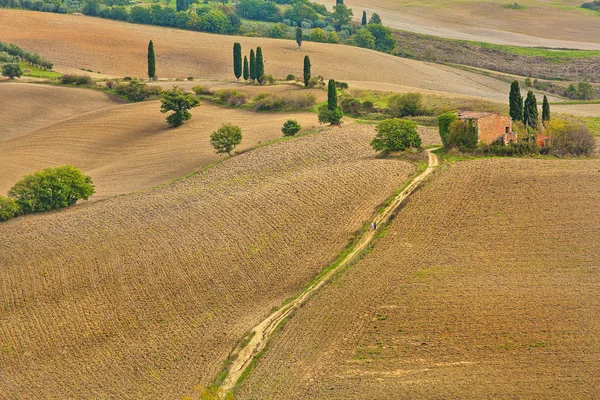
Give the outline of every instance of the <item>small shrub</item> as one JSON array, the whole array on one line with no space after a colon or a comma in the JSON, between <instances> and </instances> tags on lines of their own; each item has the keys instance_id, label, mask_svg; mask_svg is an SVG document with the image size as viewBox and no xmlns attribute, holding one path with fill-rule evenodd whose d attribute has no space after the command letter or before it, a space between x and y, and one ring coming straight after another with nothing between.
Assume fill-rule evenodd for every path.
<instances>
[{"instance_id":1,"label":"small shrub","mask_svg":"<svg viewBox=\"0 0 600 400\"><path fill-rule=\"evenodd\" d=\"M116 82L113 80L108 80L105 84L108 89L114 89L116 86Z\"/></svg>"},{"instance_id":2,"label":"small shrub","mask_svg":"<svg viewBox=\"0 0 600 400\"><path fill-rule=\"evenodd\" d=\"M154 95L159 95L162 89L158 86L149 86L144 83L139 82L134 80L129 82L128 84L120 84L115 87L115 92L119 95L125 97L128 101L133 102L139 102L144 100Z\"/></svg>"},{"instance_id":3,"label":"small shrub","mask_svg":"<svg viewBox=\"0 0 600 400\"><path fill-rule=\"evenodd\" d=\"M195 79L191 76L190 76L186 79L189 81L193 81Z\"/></svg>"},{"instance_id":4,"label":"small shrub","mask_svg":"<svg viewBox=\"0 0 600 400\"><path fill-rule=\"evenodd\" d=\"M9 196L13 198L19 206L23 213L29 213L46 211L69 206L74 204L80 199L88 199L94 192L94 188L91 177L83 175L76 167L67 165L54 168L48 168L26 176L12 187L8 192Z\"/></svg>"},{"instance_id":5,"label":"small shrub","mask_svg":"<svg viewBox=\"0 0 600 400\"><path fill-rule=\"evenodd\" d=\"M339 125L343 117L343 113L342 109L338 105L334 110L330 110L326 104L319 107L318 120L320 124L327 123L334 125Z\"/></svg>"},{"instance_id":6,"label":"small shrub","mask_svg":"<svg viewBox=\"0 0 600 400\"><path fill-rule=\"evenodd\" d=\"M131 77L127 76L123 78L123 81L128 82L128 81L132 81L133 79Z\"/></svg>"},{"instance_id":7,"label":"small shrub","mask_svg":"<svg viewBox=\"0 0 600 400\"><path fill-rule=\"evenodd\" d=\"M395 95L389 98L388 105L389 111L391 116L395 117L416 116L426 114L422 102L422 95L419 93L407 93L400 95Z\"/></svg>"},{"instance_id":8,"label":"small shrub","mask_svg":"<svg viewBox=\"0 0 600 400\"><path fill-rule=\"evenodd\" d=\"M363 111L369 113L374 111L374 106L373 102L366 100L368 101L364 101L361 105L361 107Z\"/></svg>"},{"instance_id":9,"label":"small shrub","mask_svg":"<svg viewBox=\"0 0 600 400\"><path fill-rule=\"evenodd\" d=\"M421 148L421 140L417 130L417 124L411 121L403 120L395 118L382 121L376 127L377 133L373 140L370 143L374 150L379 151L399 151L411 148Z\"/></svg>"},{"instance_id":10,"label":"small shrub","mask_svg":"<svg viewBox=\"0 0 600 400\"><path fill-rule=\"evenodd\" d=\"M228 98L227 102L230 106L234 106L238 107L247 103L248 96L246 93L240 92Z\"/></svg>"},{"instance_id":11,"label":"small shrub","mask_svg":"<svg viewBox=\"0 0 600 400\"><path fill-rule=\"evenodd\" d=\"M336 81L335 84L336 84L336 88L341 89L348 89L349 87L347 83L345 82L340 81Z\"/></svg>"},{"instance_id":12,"label":"small shrub","mask_svg":"<svg viewBox=\"0 0 600 400\"><path fill-rule=\"evenodd\" d=\"M361 114L362 105L360 101L354 98L350 97L345 97L347 98L342 99L341 104L342 109L344 113L353 115L357 116Z\"/></svg>"},{"instance_id":13,"label":"small shrub","mask_svg":"<svg viewBox=\"0 0 600 400\"><path fill-rule=\"evenodd\" d=\"M0 221L5 221L13 218L17 216L21 213L21 209L14 199L9 197L0 196Z\"/></svg>"},{"instance_id":14,"label":"small shrub","mask_svg":"<svg viewBox=\"0 0 600 400\"><path fill-rule=\"evenodd\" d=\"M301 130L301 125L295 120L287 120L283 125L281 130L284 136L293 136Z\"/></svg>"},{"instance_id":15,"label":"small shrub","mask_svg":"<svg viewBox=\"0 0 600 400\"><path fill-rule=\"evenodd\" d=\"M224 124L216 131L212 134L210 138L210 142L217 154L221 154L226 153L231 156L231 152L235 147L241 143L242 139L242 135L241 128L237 126L227 123L229 124Z\"/></svg>"},{"instance_id":16,"label":"small shrub","mask_svg":"<svg viewBox=\"0 0 600 400\"><path fill-rule=\"evenodd\" d=\"M462 151L470 151L474 149L478 142L478 134L477 130L473 125L471 120L466 121L457 119L450 123L448 130L448 134L446 139L448 147L456 147Z\"/></svg>"},{"instance_id":17,"label":"small shrub","mask_svg":"<svg viewBox=\"0 0 600 400\"><path fill-rule=\"evenodd\" d=\"M314 87L323 87L325 86L324 79L322 76L318 76L316 77L312 77L309 79L307 87L311 88Z\"/></svg>"},{"instance_id":18,"label":"small shrub","mask_svg":"<svg viewBox=\"0 0 600 400\"><path fill-rule=\"evenodd\" d=\"M292 110L300 110L312 107L316 102L316 97L313 93L297 92L292 92L283 96L271 93L259 93L253 100L253 109L257 111L276 111L285 109Z\"/></svg>"},{"instance_id":19,"label":"small shrub","mask_svg":"<svg viewBox=\"0 0 600 400\"><path fill-rule=\"evenodd\" d=\"M595 148L595 140L585 125L554 118L548 122L547 127L551 140L551 152L558 155L562 154L566 154L578 156L589 156L593 155Z\"/></svg>"},{"instance_id":20,"label":"small shrub","mask_svg":"<svg viewBox=\"0 0 600 400\"><path fill-rule=\"evenodd\" d=\"M288 74L285 79L287 81L292 81L296 80L296 76L292 74Z\"/></svg>"},{"instance_id":21,"label":"small shrub","mask_svg":"<svg viewBox=\"0 0 600 400\"><path fill-rule=\"evenodd\" d=\"M205 86L198 85L193 87L192 90L196 95L213 95L213 91L209 88Z\"/></svg>"},{"instance_id":22,"label":"small shrub","mask_svg":"<svg viewBox=\"0 0 600 400\"><path fill-rule=\"evenodd\" d=\"M63 84L87 85L93 85L94 82L93 82L92 78L86 75L65 74L60 77L60 82Z\"/></svg>"}]
</instances>

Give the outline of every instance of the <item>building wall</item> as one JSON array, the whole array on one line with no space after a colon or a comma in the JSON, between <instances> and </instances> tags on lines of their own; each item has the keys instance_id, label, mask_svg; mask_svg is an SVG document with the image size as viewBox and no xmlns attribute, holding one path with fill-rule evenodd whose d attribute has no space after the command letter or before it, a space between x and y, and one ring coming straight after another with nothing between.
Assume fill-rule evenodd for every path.
<instances>
[{"instance_id":1,"label":"building wall","mask_svg":"<svg viewBox=\"0 0 600 400\"><path fill-rule=\"evenodd\" d=\"M483 143L489 144L504 136L507 133L512 133L512 127L511 118L500 115L494 115L496 114L480 118L477 122L479 137L479 141Z\"/></svg>"}]
</instances>

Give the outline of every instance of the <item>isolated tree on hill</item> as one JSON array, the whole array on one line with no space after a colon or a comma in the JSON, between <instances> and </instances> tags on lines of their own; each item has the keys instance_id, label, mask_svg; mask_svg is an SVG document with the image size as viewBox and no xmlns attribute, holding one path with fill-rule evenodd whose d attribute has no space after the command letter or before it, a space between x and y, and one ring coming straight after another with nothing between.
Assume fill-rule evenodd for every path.
<instances>
[{"instance_id":1,"label":"isolated tree on hill","mask_svg":"<svg viewBox=\"0 0 600 400\"><path fill-rule=\"evenodd\" d=\"M20 78L22 75L22 71L19 65L20 64L4 64L2 68L2 75L5 76L9 77L10 79L14 79L15 77Z\"/></svg>"},{"instance_id":2,"label":"isolated tree on hill","mask_svg":"<svg viewBox=\"0 0 600 400\"><path fill-rule=\"evenodd\" d=\"M377 134L370 143L374 150L379 151L399 151L411 148L421 148L421 140L417 130L417 124L414 122L395 118L385 120L379 123L376 127Z\"/></svg>"},{"instance_id":3,"label":"isolated tree on hill","mask_svg":"<svg viewBox=\"0 0 600 400\"><path fill-rule=\"evenodd\" d=\"M380 17L377 13L373 13L369 21L369 24L382 24L382 21Z\"/></svg>"},{"instance_id":4,"label":"isolated tree on hill","mask_svg":"<svg viewBox=\"0 0 600 400\"><path fill-rule=\"evenodd\" d=\"M535 96L532 91L528 91L526 99L524 104L523 123L528 127L537 128L538 124L538 116L537 101Z\"/></svg>"},{"instance_id":5,"label":"isolated tree on hill","mask_svg":"<svg viewBox=\"0 0 600 400\"><path fill-rule=\"evenodd\" d=\"M152 81L155 77L155 71L156 73L155 64L155 54L154 49L153 42L151 39L148 46L148 76Z\"/></svg>"},{"instance_id":6,"label":"isolated tree on hill","mask_svg":"<svg viewBox=\"0 0 600 400\"><path fill-rule=\"evenodd\" d=\"M548 100L546 95L545 94L543 98L542 111L542 122L544 123L550 120L550 108Z\"/></svg>"},{"instance_id":7,"label":"isolated tree on hill","mask_svg":"<svg viewBox=\"0 0 600 400\"><path fill-rule=\"evenodd\" d=\"M235 147L241 143L242 139L242 135L241 128L237 126L228 123L222 125L219 129L211 134L210 138L210 142L217 154L221 154L226 153L231 157L231 152Z\"/></svg>"},{"instance_id":8,"label":"isolated tree on hill","mask_svg":"<svg viewBox=\"0 0 600 400\"><path fill-rule=\"evenodd\" d=\"M237 80L238 79L242 76L242 54L241 47L240 43L236 42L235 42L233 46L233 56L234 74Z\"/></svg>"},{"instance_id":9,"label":"isolated tree on hill","mask_svg":"<svg viewBox=\"0 0 600 400\"><path fill-rule=\"evenodd\" d=\"M516 80L512 82L510 91L509 100L509 114L513 121L515 122L523 120L523 99L521 95L519 86L519 82Z\"/></svg>"},{"instance_id":10,"label":"isolated tree on hill","mask_svg":"<svg viewBox=\"0 0 600 400\"><path fill-rule=\"evenodd\" d=\"M343 115L342 109L337 104L337 95L336 84L333 79L328 81L328 100L327 104L322 106L319 108L318 119L319 123L329 123L332 125L339 125Z\"/></svg>"},{"instance_id":11,"label":"isolated tree on hill","mask_svg":"<svg viewBox=\"0 0 600 400\"><path fill-rule=\"evenodd\" d=\"M367 23L367 15L366 11L363 11L361 24L364 25L368 24Z\"/></svg>"},{"instance_id":12,"label":"isolated tree on hill","mask_svg":"<svg viewBox=\"0 0 600 400\"><path fill-rule=\"evenodd\" d=\"M262 48L261 47L257 47L256 56L256 76L257 80L261 83L263 82L264 70L264 61L263 57Z\"/></svg>"},{"instance_id":13,"label":"isolated tree on hill","mask_svg":"<svg viewBox=\"0 0 600 400\"><path fill-rule=\"evenodd\" d=\"M248 60L246 56L244 56L243 67L243 77L246 82L249 78L249 67Z\"/></svg>"},{"instance_id":14,"label":"isolated tree on hill","mask_svg":"<svg viewBox=\"0 0 600 400\"><path fill-rule=\"evenodd\" d=\"M256 59L254 49L251 49L250 54L250 78L253 82L257 77L256 72Z\"/></svg>"},{"instance_id":15,"label":"isolated tree on hill","mask_svg":"<svg viewBox=\"0 0 600 400\"><path fill-rule=\"evenodd\" d=\"M303 38L303 32L301 28L299 27L296 28L295 39L298 45L300 49L302 44Z\"/></svg>"},{"instance_id":16,"label":"isolated tree on hill","mask_svg":"<svg viewBox=\"0 0 600 400\"><path fill-rule=\"evenodd\" d=\"M175 127L180 125L185 121L191 119L191 113L187 110L199 106L200 102L198 98L192 94L183 92L179 88L175 87L169 90L166 90L161 93L162 100L161 101L161 112L165 113L169 111L174 111L174 113L169 115L166 119L169 124Z\"/></svg>"},{"instance_id":17,"label":"isolated tree on hill","mask_svg":"<svg viewBox=\"0 0 600 400\"><path fill-rule=\"evenodd\" d=\"M284 136L293 136L301 130L301 125L295 120L291 120L291 119L286 121L283 125L281 130Z\"/></svg>"},{"instance_id":18,"label":"isolated tree on hill","mask_svg":"<svg viewBox=\"0 0 600 400\"><path fill-rule=\"evenodd\" d=\"M308 87L311 76L311 65L309 56L305 56L304 61L304 66L303 75L305 86L306 87Z\"/></svg>"}]
</instances>

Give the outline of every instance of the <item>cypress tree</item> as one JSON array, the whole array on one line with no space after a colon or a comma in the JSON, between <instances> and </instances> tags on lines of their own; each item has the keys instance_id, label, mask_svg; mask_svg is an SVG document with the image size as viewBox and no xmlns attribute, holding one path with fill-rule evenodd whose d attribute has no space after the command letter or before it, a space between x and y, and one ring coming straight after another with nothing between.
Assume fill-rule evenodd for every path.
<instances>
[{"instance_id":1,"label":"cypress tree","mask_svg":"<svg viewBox=\"0 0 600 400\"><path fill-rule=\"evenodd\" d=\"M523 115L523 99L521 95L518 81L512 81L509 98L509 114L513 121L522 121L524 116Z\"/></svg>"},{"instance_id":2,"label":"cypress tree","mask_svg":"<svg viewBox=\"0 0 600 400\"><path fill-rule=\"evenodd\" d=\"M340 4L344 4L343 1L344 0L336 0L336 5Z\"/></svg>"},{"instance_id":3,"label":"cypress tree","mask_svg":"<svg viewBox=\"0 0 600 400\"><path fill-rule=\"evenodd\" d=\"M532 91L528 91L524 106L523 121L525 125L533 128L537 128L538 122L538 116L537 101L535 96Z\"/></svg>"},{"instance_id":4,"label":"cypress tree","mask_svg":"<svg viewBox=\"0 0 600 400\"><path fill-rule=\"evenodd\" d=\"M301 28L299 27L297 28L296 29L296 33L295 38L297 43L300 49L302 43L303 37L303 33Z\"/></svg>"},{"instance_id":5,"label":"cypress tree","mask_svg":"<svg viewBox=\"0 0 600 400\"><path fill-rule=\"evenodd\" d=\"M545 94L543 98L542 113L542 122L546 122L550 120L550 108L548 100L546 95Z\"/></svg>"},{"instance_id":6,"label":"cypress tree","mask_svg":"<svg viewBox=\"0 0 600 400\"><path fill-rule=\"evenodd\" d=\"M336 110L338 106L337 101L337 93L335 81L336 80L330 79L328 83L328 108L331 112Z\"/></svg>"},{"instance_id":7,"label":"cypress tree","mask_svg":"<svg viewBox=\"0 0 600 400\"><path fill-rule=\"evenodd\" d=\"M264 71L264 63L262 51L261 47L257 47L256 56L256 77L259 81L261 84L263 79Z\"/></svg>"},{"instance_id":8,"label":"cypress tree","mask_svg":"<svg viewBox=\"0 0 600 400\"><path fill-rule=\"evenodd\" d=\"M366 25L367 23L367 16L366 11L363 11L362 18L362 25Z\"/></svg>"},{"instance_id":9,"label":"cypress tree","mask_svg":"<svg viewBox=\"0 0 600 400\"><path fill-rule=\"evenodd\" d=\"M250 66L249 64L250 70L250 78L253 82L256 78L256 60L255 56L254 49L251 49L250 54Z\"/></svg>"},{"instance_id":10,"label":"cypress tree","mask_svg":"<svg viewBox=\"0 0 600 400\"><path fill-rule=\"evenodd\" d=\"M240 43L236 42L235 41L233 48L233 54L234 74L237 80L238 79L242 76L242 60L241 47Z\"/></svg>"},{"instance_id":11,"label":"cypress tree","mask_svg":"<svg viewBox=\"0 0 600 400\"><path fill-rule=\"evenodd\" d=\"M148 47L148 56L147 54L148 62L148 75L150 79L154 79L155 77L155 54L152 40L150 40Z\"/></svg>"},{"instance_id":12,"label":"cypress tree","mask_svg":"<svg viewBox=\"0 0 600 400\"><path fill-rule=\"evenodd\" d=\"M248 60L246 56L244 56L243 67L243 77L246 82L249 78L249 67Z\"/></svg>"},{"instance_id":13,"label":"cypress tree","mask_svg":"<svg viewBox=\"0 0 600 400\"><path fill-rule=\"evenodd\" d=\"M304 61L304 70L303 74L305 86L308 87L310 78L311 78L311 66L309 56L305 56Z\"/></svg>"}]
</instances>

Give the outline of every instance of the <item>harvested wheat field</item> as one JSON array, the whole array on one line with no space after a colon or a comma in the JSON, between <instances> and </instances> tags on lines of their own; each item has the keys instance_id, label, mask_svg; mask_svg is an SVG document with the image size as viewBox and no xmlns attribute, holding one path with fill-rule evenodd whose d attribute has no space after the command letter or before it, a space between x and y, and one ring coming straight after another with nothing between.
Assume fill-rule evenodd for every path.
<instances>
[{"instance_id":1,"label":"harvested wheat field","mask_svg":"<svg viewBox=\"0 0 600 400\"><path fill-rule=\"evenodd\" d=\"M0 120L2 124L0 131L0 141L47 126L62 120L78 115L123 103L120 98L91 90L54 86L1 82L0 87Z\"/></svg>"},{"instance_id":2,"label":"harvested wheat field","mask_svg":"<svg viewBox=\"0 0 600 400\"><path fill-rule=\"evenodd\" d=\"M445 66L405 59L374 51L355 47L311 42L304 42L300 51L294 40L285 40L218 35L159 27L126 23L78 15L65 15L14 10L0 9L0 36L4 41L15 43L30 51L36 51L54 62L56 70L61 71L61 66L90 69L110 75L121 76L145 77L147 72L147 46L149 40L153 39L157 58L157 75L162 78L185 78L189 76L202 79L230 80L234 78L231 56L231 50L234 42L241 42L243 54L248 54L251 47L262 46L265 59L265 72L279 78L283 78L290 73L301 77L304 55L310 55L313 76L321 75L328 79L363 81L367 77L371 81L395 84L420 89L425 89L505 101L510 85L493 78Z\"/></svg>"},{"instance_id":3,"label":"harvested wheat field","mask_svg":"<svg viewBox=\"0 0 600 400\"><path fill-rule=\"evenodd\" d=\"M456 163L438 175L411 199L370 253L300 308L269 346L239 390L237 399L411 399L456 398L584 399L597 397L600 380L600 264L600 220L596 212L600 199L600 160L579 160L488 159Z\"/></svg>"},{"instance_id":4,"label":"harvested wheat field","mask_svg":"<svg viewBox=\"0 0 600 400\"><path fill-rule=\"evenodd\" d=\"M317 126L317 115L309 113L256 113L221 107L204 102L198 107L192 110L193 118L178 128L171 128L165 121L165 114L160 112L160 100L119 105L63 120L35 131L13 136L2 142L2 156L0 160L0 195L4 195L21 177L41 169L66 164L74 165L93 178L97 190L93 200L152 187L173 180L224 158L215 153L209 142L211 133L227 121L242 127L243 141L237 150L242 151L269 140L281 137L281 126L289 117L298 120L305 130ZM30 95L35 95L41 89L40 101L49 98L60 103L63 89L36 85L20 85L28 87ZM54 106L37 103L42 115L47 114L46 109ZM47 94L47 89L56 89L59 94ZM18 109L15 115L26 118ZM83 93L97 93L89 90Z\"/></svg>"},{"instance_id":5,"label":"harvested wheat field","mask_svg":"<svg viewBox=\"0 0 600 400\"><path fill-rule=\"evenodd\" d=\"M348 0L344 3L354 9L354 19L359 20L364 9L370 16L373 12L378 13L386 26L409 31L449 38L527 47L548 47L593 50L600 50L600 27L597 22L597 13L579 8L586 1L572 0L563 0L551 3L541 0L522 0L518 2L522 9L514 9L503 7L514 2L482 1L468 1L420 0L416 1L392 0L370 0L364 1ZM336 3L331 0L316 0L330 8Z\"/></svg>"},{"instance_id":6,"label":"harvested wheat field","mask_svg":"<svg viewBox=\"0 0 600 400\"><path fill-rule=\"evenodd\" d=\"M353 125L277 143L247 152L188 178L163 187L51 213L17 218L0 224L0 342L0 397L39 398L40 393L56 398L180 398L198 384L206 384L217 374L222 362L240 338L284 299L296 293L341 251L359 228L371 219L375 208L406 180L415 167L402 161L379 159L368 144L373 134L373 127Z\"/></svg>"}]
</instances>

